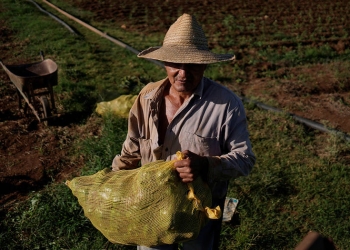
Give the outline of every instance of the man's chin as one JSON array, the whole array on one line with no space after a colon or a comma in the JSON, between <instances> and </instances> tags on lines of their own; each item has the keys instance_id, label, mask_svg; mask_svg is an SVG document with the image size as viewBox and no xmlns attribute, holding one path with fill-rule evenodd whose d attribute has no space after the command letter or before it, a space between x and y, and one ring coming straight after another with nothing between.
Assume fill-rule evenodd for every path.
<instances>
[{"instance_id":1,"label":"man's chin","mask_svg":"<svg viewBox=\"0 0 350 250\"><path fill-rule=\"evenodd\" d=\"M174 86L177 91L180 92L188 92L193 90L193 84L187 81L176 81Z\"/></svg>"}]
</instances>

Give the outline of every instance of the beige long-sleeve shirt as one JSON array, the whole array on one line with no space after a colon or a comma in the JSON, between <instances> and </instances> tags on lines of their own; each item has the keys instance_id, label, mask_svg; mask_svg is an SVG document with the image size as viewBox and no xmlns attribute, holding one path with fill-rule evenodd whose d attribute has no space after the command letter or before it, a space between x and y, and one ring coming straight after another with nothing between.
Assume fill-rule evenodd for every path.
<instances>
[{"instance_id":1,"label":"beige long-sleeve shirt","mask_svg":"<svg viewBox=\"0 0 350 250\"><path fill-rule=\"evenodd\" d=\"M247 127L245 110L241 101L234 93L225 87L207 78L203 78L193 94L179 109L167 129L163 145L158 145L158 133L159 111L163 96L163 91L169 79L165 79L146 85L137 98L130 111L128 123L128 134L123 146L121 154L115 157L112 164L113 170L129 169L136 168L141 165L161 159L168 160L175 159L177 151L189 150L196 154L208 157L209 166L208 179L213 192L213 197L222 198L226 195L229 179L244 175L248 175L252 169L255 162L255 157L252 150Z\"/></svg>"}]
</instances>

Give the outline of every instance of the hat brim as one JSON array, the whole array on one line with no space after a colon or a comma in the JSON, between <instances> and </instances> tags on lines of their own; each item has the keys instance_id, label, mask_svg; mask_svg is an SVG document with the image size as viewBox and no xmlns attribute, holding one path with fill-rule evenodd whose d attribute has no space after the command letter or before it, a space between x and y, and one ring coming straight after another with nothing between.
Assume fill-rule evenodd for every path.
<instances>
[{"instance_id":1,"label":"hat brim","mask_svg":"<svg viewBox=\"0 0 350 250\"><path fill-rule=\"evenodd\" d=\"M143 58L152 59L165 62L180 63L206 64L210 64L220 62L234 60L235 56L232 54L216 54L210 51L204 50L200 50L196 48L186 47L178 48L180 47L168 47L162 46L164 47L151 47L139 53L137 56Z\"/></svg>"}]
</instances>

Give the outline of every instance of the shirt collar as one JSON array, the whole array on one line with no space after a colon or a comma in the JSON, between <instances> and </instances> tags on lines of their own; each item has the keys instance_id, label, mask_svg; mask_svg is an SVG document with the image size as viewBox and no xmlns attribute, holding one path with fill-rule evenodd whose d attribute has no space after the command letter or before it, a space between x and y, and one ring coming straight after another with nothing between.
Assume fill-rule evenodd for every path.
<instances>
[{"instance_id":1,"label":"shirt collar","mask_svg":"<svg viewBox=\"0 0 350 250\"><path fill-rule=\"evenodd\" d=\"M165 87L166 86L168 82L168 78L166 78L162 80L155 83L156 85L154 89L153 89L144 96L145 99L157 100L157 99L161 98L163 92Z\"/></svg>"},{"instance_id":2,"label":"shirt collar","mask_svg":"<svg viewBox=\"0 0 350 250\"><path fill-rule=\"evenodd\" d=\"M203 94L204 86L204 81L207 79L204 77L202 77L201 81L198 85L193 94L199 96L199 98L201 98Z\"/></svg>"}]
</instances>

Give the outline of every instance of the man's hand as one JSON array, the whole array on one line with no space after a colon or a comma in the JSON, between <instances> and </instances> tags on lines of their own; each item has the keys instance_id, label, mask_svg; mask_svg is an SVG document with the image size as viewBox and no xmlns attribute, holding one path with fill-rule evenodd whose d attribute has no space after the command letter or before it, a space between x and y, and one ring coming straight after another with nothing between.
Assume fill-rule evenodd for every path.
<instances>
[{"instance_id":1,"label":"man's hand","mask_svg":"<svg viewBox=\"0 0 350 250\"><path fill-rule=\"evenodd\" d=\"M179 175L183 182L188 183L194 181L198 176L202 177L205 182L208 170L208 161L206 157L202 156L200 156L188 150L186 150L182 152L184 155L184 159L182 160L176 161L174 165Z\"/></svg>"}]
</instances>

